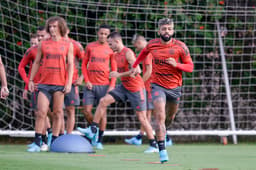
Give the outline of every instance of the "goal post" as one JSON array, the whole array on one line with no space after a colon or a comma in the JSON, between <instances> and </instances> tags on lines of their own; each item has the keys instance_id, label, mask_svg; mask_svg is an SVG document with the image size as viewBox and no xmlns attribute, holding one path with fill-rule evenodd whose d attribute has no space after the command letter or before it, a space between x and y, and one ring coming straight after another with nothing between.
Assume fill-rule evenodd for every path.
<instances>
[{"instance_id":1,"label":"goal post","mask_svg":"<svg viewBox=\"0 0 256 170\"><path fill-rule=\"evenodd\" d=\"M132 0L126 1L94 0L77 1L73 0L67 1L48 1L30 0L18 1L7 0L0 2L0 54L4 63L6 70L10 95L6 100L0 100L0 135L21 136L33 136L34 122L34 115L30 107L30 102L21 98L24 84L18 73L18 65L24 53L29 47L29 35L35 31L37 27L45 24L46 19L51 16L58 15L66 19L70 30L70 36L81 43L84 47L89 43L96 40L96 34L99 24L106 23L112 26L112 30L120 31L125 45L132 48L132 36L136 33L143 35L148 40L158 37L157 30L157 23L160 18L167 17L173 18L175 25L175 32L174 37L184 42L188 47L195 66L193 73L183 73L183 79L182 96L180 102L179 109L175 119L172 124L167 124L168 134L178 136L198 135L223 136L233 136L236 144L236 135L248 136L256 134L256 47L255 31L256 15L255 5L250 1L225 1L217 0L199 1L193 0L188 3L182 0L178 1L140 1ZM107 117L108 123L105 135L126 136L137 134L140 126L139 122L129 103L114 103L109 107ZM82 113L82 107L76 107L76 126L85 127L87 124ZM80 95L82 98L82 87L80 87ZM219 28L215 21L219 21ZM225 64L226 71L222 69ZM223 56L226 62L223 62Z\"/></svg>"}]
</instances>

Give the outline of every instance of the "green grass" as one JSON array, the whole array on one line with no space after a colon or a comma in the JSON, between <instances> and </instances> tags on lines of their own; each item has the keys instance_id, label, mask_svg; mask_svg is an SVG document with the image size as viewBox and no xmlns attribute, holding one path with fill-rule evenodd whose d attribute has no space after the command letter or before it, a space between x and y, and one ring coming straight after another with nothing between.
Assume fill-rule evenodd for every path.
<instances>
[{"instance_id":1,"label":"green grass","mask_svg":"<svg viewBox=\"0 0 256 170\"><path fill-rule=\"evenodd\" d=\"M57 169L64 170L73 170L77 169L86 170L203 170L211 169L226 170L256 170L256 145L254 144L225 145L217 144L186 144L184 145L178 144L167 148L170 160L167 164L151 164L148 162L159 162L158 154L144 154L143 151L148 147L145 145L139 147L127 145L104 145L105 149L94 153L101 156L93 156L94 154L80 154L56 153L47 152L35 153L30 153L26 152L26 145L0 145L0 170L10 170L14 169L21 170L26 170L30 169L37 170L53 170Z\"/></svg>"}]
</instances>

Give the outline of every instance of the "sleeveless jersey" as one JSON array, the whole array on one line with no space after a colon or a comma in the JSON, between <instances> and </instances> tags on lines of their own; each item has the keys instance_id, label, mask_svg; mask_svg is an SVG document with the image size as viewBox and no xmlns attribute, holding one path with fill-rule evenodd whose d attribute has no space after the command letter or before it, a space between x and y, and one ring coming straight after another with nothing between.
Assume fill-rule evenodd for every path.
<instances>
[{"instance_id":1,"label":"sleeveless jersey","mask_svg":"<svg viewBox=\"0 0 256 170\"><path fill-rule=\"evenodd\" d=\"M63 86L66 84L67 76L68 76L66 68L66 61L68 53L70 42L69 40L63 38L58 41L54 41L51 39L44 41L42 41L41 46L42 53L43 57L42 59L41 74L41 78L39 83L41 84L56 85Z\"/></svg>"}]
</instances>

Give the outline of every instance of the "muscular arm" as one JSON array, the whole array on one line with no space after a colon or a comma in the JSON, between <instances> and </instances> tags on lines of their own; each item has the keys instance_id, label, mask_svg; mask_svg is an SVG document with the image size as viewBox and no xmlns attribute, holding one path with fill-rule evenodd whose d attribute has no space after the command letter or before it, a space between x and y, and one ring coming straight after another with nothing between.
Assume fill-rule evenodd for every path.
<instances>
[{"instance_id":1,"label":"muscular arm","mask_svg":"<svg viewBox=\"0 0 256 170\"><path fill-rule=\"evenodd\" d=\"M187 72L191 72L193 71L194 65L188 49L185 44L183 44L181 45L182 49L181 51L180 58L182 63L176 62L174 58L169 58L166 60L167 62L168 63L174 67L182 71Z\"/></svg>"},{"instance_id":2,"label":"muscular arm","mask_svg":"<svg viewBox=\"0 0 256 170\"><path fill-rule=\"evenodd\" d=\"M42 57L41 43L39 43L36 57L33 63L30 76L29 81L33 81L34 78L36 74L37 73L40 66L41 57Z\"/></svg>"},{"instance_id":3,"label":"muscular arm","mask_svg":"<svg viewBox=\"0 0 256 170\"><path fill-rule=\"evenodd\" d=\"M144 62L146 68L144 69L147 70L143 73L143 77L142 77L144 82L145 82L150 78L152 71L152 56L150 53L146 58Z\"/></svg>"},{"instance_id":4,"label":"muscular arm","mask_svg":"<svg viewBox=\"0 0 256 170\"><path fill-rule=\"evenodd\" d=\"M4 66L2 62L1 57L0 58L0 73L1 85L0 98L5 99L7 99L5 98L9 95L9 91L7 86L7 82L5 70Z\"/></svg>"},{"instance_id":5,"label":"muscular arm","mask_svg":"<svg viewBox=\"0 0 256 170\"><path fill-rule=\"evenodd\" d=\"M126 55L126 59L128 62L130 67L132 66L136 59L133 52L129 50L127 51L125 57ZM110 77L117 77L115 78L121 77L128 76L132 75L132 71L130 69L129 71L123 72L122 73L116 72L115 71L110 73Z\"/></svg>"},{"instance_id":6,"label":"muscular arm","mask_svg":"<svg viewBox=\"0 0 256 170\"><path fill-rule=\"evenodd\" d=\"M89 57L90 53L88 48L86 48L86 51L84 57L82 61L82 75L83 73L85 83L89 82L88 72L87 67L89 61Z\"/></svg>"},{"instance_id":7,"label":"muscular arm","mask_svg":"<svg viewBox=\"0 0 256 170\"><path fill-rule=\"evenodd\" d=\"M72 82L72 81L74 69L73 66L74 68L74 62L73 49L73 45L71 42L69 48L67 59L68 64L67 62L68 77L67 86L68 84L71 88Z\"/></svg>"},{"instance_id":8,"label":"muscular arm","mask_svg":"<svg viewBox=\"0 0 256 170\"><path fill-rule=\"evenodd\" d=\"M143 77L142 77L144 82L145 82L150 78L152 71L152 63L151 65L149 64L145 66L146 68L146 70L144 74L143 72Z\"/></svg>"},{"instance_id":9,"label":"muscular arm","mask_svg":"<svg viewBox=\"0 0 256 170\"><path fill-rule=\"evenodd\" d=\"M26 52L26 54L25 54L20 62L19 66L18 67L18 71L21 77L25 83L26 84L28 84L29 80L29 78L27 74L26 73L25 69L26 65L28 65L30 61L30 54Z\"/></svg>"},{"instance_id":10,"label":"muscular arm","mask_svg":"<svg viewBox=\"0 0 256 170\"><path fill-rule=\"evenodd\" d=\"M110 59L111 69L111 73L113 71L117 71L117 65L116 61L114 57L115 56L111 54ZM115 87L116 81L116 77L112 77L110 83L110 87Z\"/></svg>"},{"instance_id":11,"label":"muscular arm","mask_svg":"<svg viewBox=\"0 0 256 170\"><path fill-rule=\"evenodd\" d=\"M185 63L184 61L182 65L182 63L177 63L176 69L177 68L181 70L181 71L188 72L192 72L194 67L194 65L192 61L185 61Z\"/></svg>"},{"instance_id":12,"label":"muscular arm","mask_svg":"<svg viewBox=\"0 0 256 170\"><path fill-rule=\"evenodd\" d=\"M7 87L7 82L5 70L4 65L3 65L1 57L0 58L0 72L1 86L3 87Z\"/></svg>"},{"instance_id":13,"label":"muscular arm","mask_svg":"<svg viewBox=\"0 0 256 170\"><path fill-rule=\"evenodd\" d=\"M180 71L188 72L192 72L194 67L194 65L191 57L190 54L189 50L185 44L183 44L182 47L183 51L182 49L181 59L182 63L177 63L177 64L176 68L182 70Z\"/></svg>"},{"instance_id":14,"label":"muscular arm","mask_svg":"<svg viewBox=\"0 0 256 170\"><path fill-rule=\"evenodd\" d=\"M140 53L137 58L133 65L131 66L134 68L136 68L140 62L144 60L147 56L149 53L149 52L145 47Z\"/></svg>"}]
</instances>

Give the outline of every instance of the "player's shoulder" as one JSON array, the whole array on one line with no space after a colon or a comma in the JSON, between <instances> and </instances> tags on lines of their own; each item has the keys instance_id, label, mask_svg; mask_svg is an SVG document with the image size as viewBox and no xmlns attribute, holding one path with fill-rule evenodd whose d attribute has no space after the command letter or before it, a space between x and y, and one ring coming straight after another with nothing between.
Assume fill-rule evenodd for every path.
<instances>
[{"instance_id":1,"label":"player's shoulder","mask_svg":"<svg viewBox=\"0 0 256 170\"><path fill-rule=\"evenodd\" d=\"M82 46L81 43L73 39L71 39L71 40L73 44L78 46Z\"/></svg>"},{"instance_id":2,"label":"player's shoulder","mask_svg":"<svg viewBox=\"0 0 256 170\"><path fill-rule=\"evenodd\" d=\"M63 39L59 42L62 42L68 44L73 44L73 39L69 38L61 38Z\"/></svg>"},{"instance_id":3,"label":"player's shoulder","mask_svg":"<svg viewBox=\"0 0 256 170\"><path fill-rule=\"evenodd\" d=\"M73 39L71 39L71 41L72 43L75 48L79 48L79 49L83 48L83 47L80 42L77 41Z\"/></svg>"},{"instance_id":4,"label":"player's shoulder","mask_svg":"<svg viewBox=\"0 0 256 170\"><path fill-rule=\"evenodd\" d=\"M160 38L155 38L157 39L153 39L148 42L148 46L156 44L161 44L161 42Z\"/></svg>"},{"instance_id":5,"label":"player's shoulder","mask_svg":"<svg viewBox=\"0 0 256 170\"><path fill-rule=\"evenodd\" d=\"M123 51L126 52L133 52L133 50L132 49L128 47L124 47Z\"/></svg>"},{"instance_id":6,"label":"player's shoulder","mask_svg":"<svg viewBox=\"0 0 256 170\"><path fill-rule=\"evenodd\" d=\"M27 49L27 51L36 50L37 50L38 46L39 45L33 45L35 46L31 46L31 47Z\"/></svg>"},{"instance_id":7,"label":"player's shoulder","mask_svg":"<svg viewBox=\"0 0 256 170\"><path fill-rule=\"evenodd\" d=\"M86 47L89 48L97 47L98 45L97 41L92 42L88 43Z\"/></svg>"},{"instance_id":8,"label":"player's shoulder","mask_svg":"<svg viewBox=\"0 0 256 170\"><path fill-rule=\"evenodd\" d=\"M39 43L41 46L45 44L48 44L52 42L52 39L50 38L46 39L40 41L42 42Z\"/></svg>"},{"instance_id":9,"label":"player's shoulder","mask_svg":"<svg viewBox=\"0 0 256 170\"><path fill-rule=\"evenodd\" d=\"M189 50L185 43L179 40L175 39L173 40L173 44L177 45L177 46L181 48L179 49L182 49L185 54L188 55L189 54Z\"/></svg>"},{"instance_id":10,"label":"player's shoulder","mask_svg":"<svg viewBox=\"0 0 256 170\"><path fill-rule=\"evenodd\" d=\"M31 53L37 51L38 47L37 45L35 46L33 46L27 49L25 53L26 56Z\"/></svg>"},{"instance_id":11,"label":"player's shoulder","mask_svg":"<svg viewBox=\"0 0 256 170\"><path fill-rule=\"evenodd\" d=\"M136 56L134 51L130 48L126 47L125 46L123 52L126 54L131 54Z\"/></svg>"},{"instance_id":12,"label":"player's shoulder","mask_svg":"<svg viewBox=\"0 0 256 170\"><path fill-rule=\"evenodd\" d=\"M183 47L186 47L186 44L183 42L179 40L175 39L173 39L173 44Z\"/></svg>"}]
</instances>

